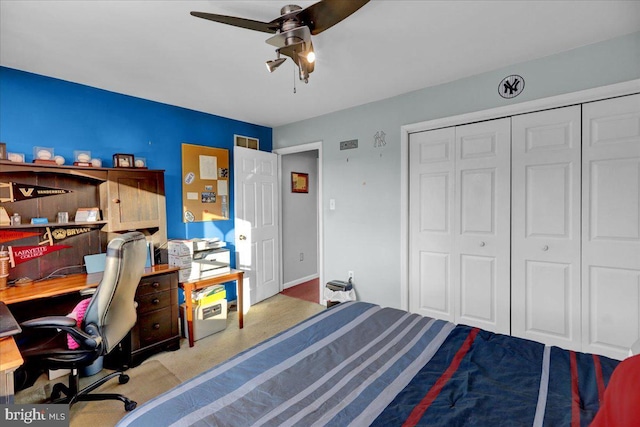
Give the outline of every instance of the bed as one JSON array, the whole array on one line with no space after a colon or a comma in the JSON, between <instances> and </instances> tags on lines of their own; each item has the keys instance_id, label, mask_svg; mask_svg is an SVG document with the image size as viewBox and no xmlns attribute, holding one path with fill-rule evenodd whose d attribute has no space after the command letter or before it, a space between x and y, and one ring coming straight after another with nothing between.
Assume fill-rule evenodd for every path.
<instances>
[{"instance_id":1,"label":"bed","mask_svg":"<svg viewBox=\"0 0 640 427\"><path fill-rule=\"evenodd\" d=\"M595 355L564 350L527 340L511 337L368 303L353 301L339 304L236 356L142 405L122 419L117 426L163 426L167 425L230 426L348 426L398 426L403 425L468 426L587 426L598 410L607 384L618 361Z\"/></svg>"}]
</instances>

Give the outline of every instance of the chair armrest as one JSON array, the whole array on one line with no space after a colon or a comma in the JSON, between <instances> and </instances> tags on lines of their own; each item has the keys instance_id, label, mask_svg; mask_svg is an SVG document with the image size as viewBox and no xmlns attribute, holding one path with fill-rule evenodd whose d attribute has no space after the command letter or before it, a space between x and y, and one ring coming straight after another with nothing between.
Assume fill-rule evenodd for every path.
<instances>
[{"instance_id":1,"label":"chair armrest","mask_svg":"<svg viewBox=\"0 0 640 427\"><path fill-rule=\"evenodd\" d=\"M78 342L84 347L90 349L96 349L101 343L101 336L93 336L88 334L77 327L75 319L65 316L46 316L22 322L20 325L26 328L30 328L59 329L70 334Z\"/></svg>"},{"instance_id":2,"label":"chair armrest","mask_svg":"<svg viewBox=\"0 0 640 427\"><path fill-rule=\"evenodd\" d=\"M65 316L45 316L47 317L42 317L28 320L21 323L21 327L22 326L29 328L51 328L76 327L76 320L72 318Z\"/></svg>"},{"instance_id":3,"label":"chair armrest","mask_svg":"<svg viewBox=\"0 0 640 427\"><path fill-rule=\"evenodd\" d=\"M83 288L85 289L81 289L79 292L81 296L91 296L96 293L97 288Z\"/></svg>"}]
</instances>

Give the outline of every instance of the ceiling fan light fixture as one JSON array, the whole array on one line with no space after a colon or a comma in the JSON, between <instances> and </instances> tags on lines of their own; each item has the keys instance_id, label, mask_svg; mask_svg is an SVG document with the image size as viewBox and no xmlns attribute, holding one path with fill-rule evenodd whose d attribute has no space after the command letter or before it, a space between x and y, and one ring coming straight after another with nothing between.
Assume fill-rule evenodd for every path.
<instances>
[{"instance_id":1,"label":"ceiling fan light fixture","mask_svg":"<svg viewBox=\"0 0 640 427\"><path fill-rule=\"evenodd\" d=\"M310 50L306 55L306 59L308 63L314 63L316 58L316 56L313 50Z\"/></svg>"},{"instance_id":2,"label":"ceiling fan light fixture","mask_svg":"<svg viewBox=\"0 0 640 427\"><path fill-rule=\"evenodd\" d=\"M317 35L345 19L371 0L352 0L348 1L328 0L319 0L304 9L297 5L288 5L281 8L280 17L268 22L263 22L244 18L201 12L191 12L192 16L216 22L257 31L273 34L265 43L276 47L277 59L266 61L267 70L271 73L281 65L286 59L280 59L280 54L291 58L299 70L299 78L307 83L309 76L314 70L316 57L311 40L312 35Z\"/></svg>"},{"instance_id":3,"label":"ceiling fan light fixture","mask_svg":"<svg viewBox=\"0 0 640 427\"><path fill-rule=\"evenodd\" d=\"M303 44L303 48L301 52L297 54L299 58L304 61L308 64L312 64L316 61L316 56L311 41L307 41L309 42Z\"/></svg>"},{"instance_id":4,"label":"ceiling fan light fixture","mask_svg":"<svg viewBox=\"0 0 640 427\"><path fill-rule=\"evenodd\" d=\"M272 73L274 71L284 62L286 61L286 58L276 58L278 59L266 61L266 65L268 72Z\"/></svg>"}]
</instances>

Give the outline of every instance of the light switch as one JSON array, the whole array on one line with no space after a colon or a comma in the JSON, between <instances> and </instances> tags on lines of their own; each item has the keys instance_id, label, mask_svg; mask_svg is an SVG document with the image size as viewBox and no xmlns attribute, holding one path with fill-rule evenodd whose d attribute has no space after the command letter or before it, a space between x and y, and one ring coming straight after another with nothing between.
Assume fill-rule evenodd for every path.
<instances>
[{"instance_id":1,"label":"light switch","mask_svg":"<svg viewBox=\"0 0 640 427\"><path fill-rule=\"evenodd\" d=\"M329 204L329 209L331 210L335 210L335 199L330 199Z\"/></svg>"}]
</instances>

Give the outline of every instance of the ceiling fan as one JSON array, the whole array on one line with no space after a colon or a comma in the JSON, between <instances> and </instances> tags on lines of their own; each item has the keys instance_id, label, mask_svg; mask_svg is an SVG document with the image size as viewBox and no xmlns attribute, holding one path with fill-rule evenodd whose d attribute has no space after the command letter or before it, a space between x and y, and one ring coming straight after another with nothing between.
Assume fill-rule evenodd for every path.
<instances>
[{"instance_id":1,"label":"ceiling fan","mask_svg":"<svg viewBox=\"0 0 640 427\"><path fill-rule=\"evenodd\" d=\"M322 0L305 8L295 5L288 5L281 8L281 16L269 22L264 22L236 17L200 12L191 12L192 16L252 30L276 34L265 41L276 47L277 58L266 62L267 70L271 73L287 59L279 57L282 55L290 57L298 67L300 80L308 83L309 74L314 71L315 55L310 35L317 35L341 21L365 5L369 0Z\"/></svg>"}]
</instances>

